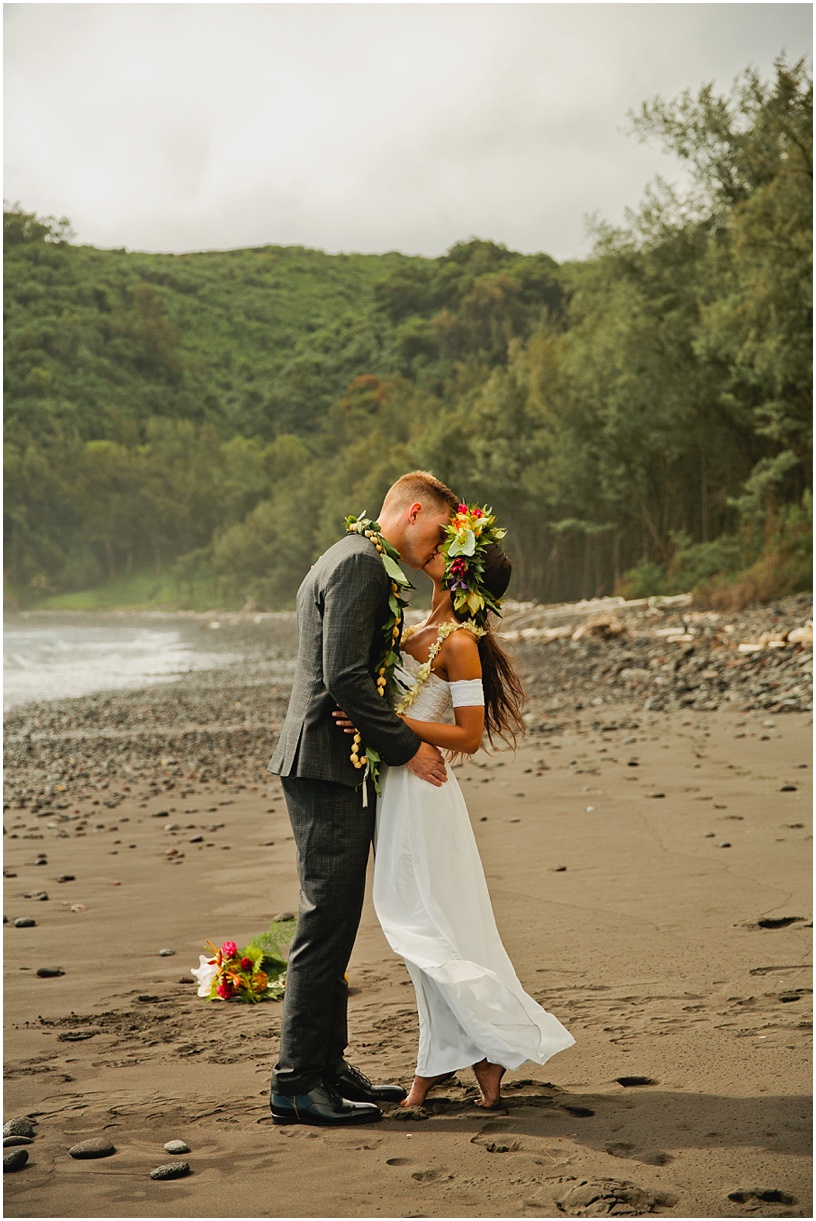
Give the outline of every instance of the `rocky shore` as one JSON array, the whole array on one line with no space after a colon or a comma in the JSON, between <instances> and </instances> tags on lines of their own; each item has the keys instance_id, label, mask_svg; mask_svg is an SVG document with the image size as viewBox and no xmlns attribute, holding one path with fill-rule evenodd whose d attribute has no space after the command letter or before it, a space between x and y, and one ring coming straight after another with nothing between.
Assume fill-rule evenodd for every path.
<instances>
[{"instance_id":1,"label":"rocky shore","mask_svg":"<svg viewBox=\"0 0 816 1221\"><path fill-rule=\"evenodd\" d=\"M246 783L248 769L262 776L286 709L296 646L294 615L230 615L190 618L207 649L243 656L242 662L216 670L193 672L170 685L24 706L5 717L6 804L30 807L34 813L69 809L68 789L95 787L106 793L105 803L113 808L135 782L147 779L167 792L189 780ZM644 712L713 711L721 707L777 713L812 711L813 650L812 599L801 594L775 604L729 615L693 610L687 598L630 602L614 599L552 607L509 603L501 629L505 643L516 658L527 692L526 718L530 730L565 722L577 711L625 703ZM46 743L48 764L42 768Z\"/></svg>"},{"instance_id":2,"label":"rocky shore","mask_svg":"<svg viewBox=\"0 0 816 1221\"><path fill-rule=\"evenodd\" d=\"M636 702L646 711L698 710L705 712L729 705L741 711L762 710L774 713L812 710L813 645L812 596L798 594L771 605L729 614L694 609L688 596L630 602L613 599L561 607L514 607L506 617L503 631L523 665L527 692L540 709L566 711L621 701Z\"/></svg>"}]
</instances>

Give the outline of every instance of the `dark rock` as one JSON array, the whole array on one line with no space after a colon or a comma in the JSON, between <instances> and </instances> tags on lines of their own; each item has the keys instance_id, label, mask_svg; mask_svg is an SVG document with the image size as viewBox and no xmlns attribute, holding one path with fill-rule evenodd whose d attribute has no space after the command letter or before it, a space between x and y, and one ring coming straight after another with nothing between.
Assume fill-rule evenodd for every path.
<instances>
[{"instance_id":1,"label":"dark rock","mask_svg":"<svg viewBox=\"0 0 816 1221\"><path fill-rule=\"evenodd\" d=\"M3 1137L3 1147L24 1146L33 1143L33 1137L21 1135L13 1135Z\"/></svg>"},{"instance_id":2,"label":"dark rock","mask_svg":"<svg viewBox=\"0 0 816 1221\"><path fill-rule=\"evenodd\" d=\"M64 969L57 967L42 967L37 969L37 977L42 978L53 978L65 975Z\"/></svg>"},{"instance_id":3,"label":"dark rock","mask_svg":"<svg viewBox=\"0 0 816 1221\"><path fill-rule=\"evenodd\" d=\"M20 1171L26 1165L29 1155L28 1150L20 1148L14 1150L3 1157L3 1173Z\"/></svg>"},{"instance_id":4,"label":"dark rock","mask_svg":"<svg viewBox=\"0 0 816 1221\"><path fill-rule=\"evenodd\" d=\"M60 876L56 879L58 883L63 883L70 882L76 880L75 875L69 874L65 874Z\"/></svg>"},{"instance_id":5,"label":"dark rock","mask_svg":"<svg viewBox=\"0 0 816 1221\"><path fill-rule=\"evenodd\" d=\"M167 957L175 955L176 951L172 949L164 948L159 951L159 956Z\"/></svg>"},{"instance_id":6,"label":"dark rock","mask_svg":"<svg viewBox=\"0 0 816 1221\"><path fill-rule=\"evenodd\" d=\"M187 1175L190 1171L189 1163L181 1161L161 1165L150 1172L151 1179L156 1180L167 1180L179 1178Z\"/></svg>"},{"instance_id":7,"label":"dark rock","mask_svg":"<svg viewBox=\"0 0 816 1221\"><path fill-rule=\"evenodd\" d=\"M31 917L18 917L14 922L14 927L19 928L35 927L37 925L37 921Z\"/></svg>"},{"instance_id":8,"label":"dark rock","mask_svg":"<svg viewBox=\"0 0 816 1221\"><path fill-rule=\"evenodd\" d=\"M47 893L42 891L37 892L35 891L24 893L24 897L40 901L47 901L49 897Z\"/></svg>"},{"instance_id":9,"label":"dark rock","mask_svg":"<svg viewBox=\"0 0 816 1221\"><path fill-rule=\"evenodd\" d=\"M116 1148L108 1139L101 1138L92 1138L78 1143L70 1147L68 1151L69 1155L76 1159L92 1159L110 1156L116 1152Z\"/></svg>"},{"instance_id":10,"label":"dark rock","mask_svg":"<svg viewBox=\"0 0 816 1221\"><path fill-rule=\"evenodd\" d=\"M7 1121L3 1126L3 1138L14 1135L32 1137L36 1135L34 1122L26 1117L18 1117Z\"/></svg>"}]
</instances>

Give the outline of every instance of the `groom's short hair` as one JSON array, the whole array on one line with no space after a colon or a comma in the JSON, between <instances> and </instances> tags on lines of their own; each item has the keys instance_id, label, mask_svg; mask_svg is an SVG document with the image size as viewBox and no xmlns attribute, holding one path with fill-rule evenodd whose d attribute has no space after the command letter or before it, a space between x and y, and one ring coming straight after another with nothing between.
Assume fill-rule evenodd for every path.
<instances>
[{"instance_id":1,"label":"groom's short hair","mask_svg":"<svg viewBox=\"0 0 816 1221\"><path fill-rule=\"evenodd\" d=\"M404 475L392 485L386 494L382 509L391 511L400 509L418 501L433 512L440 513L448 509L454 511L459 503L459 498L441 481L428 471L417 470Z\"/></svg>"}]
</instances>

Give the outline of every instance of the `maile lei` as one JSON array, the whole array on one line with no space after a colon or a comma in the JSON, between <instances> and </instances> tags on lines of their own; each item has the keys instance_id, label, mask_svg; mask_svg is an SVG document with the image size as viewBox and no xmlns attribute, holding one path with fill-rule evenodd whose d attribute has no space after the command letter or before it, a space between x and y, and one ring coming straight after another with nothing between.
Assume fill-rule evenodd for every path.
<instances>
[{"instance_id":1,"label":"maile lei","mask_svg":"<svg viewBox=\"0 0 816 1221\"><path fill-rule=\"evenodd\" d=\"M377 690L380 696L384 697L399 657L399 644L406 602L400 595L400 589L413 588L399 565L399 551L383 536L378 522L370 520L362 514L357 517L349 515L345 521L347 533L357 533L369 539L379 554L390 582L390 590L388 604L389 614L382 627L382 651L375 668ZM380 794L379 777L381 758L378 752L371 746L363 746L361 736L358 730L354 735L350 756L352 763L356 769L367 768L378 795Z\"/></svg>"}]
</instances>

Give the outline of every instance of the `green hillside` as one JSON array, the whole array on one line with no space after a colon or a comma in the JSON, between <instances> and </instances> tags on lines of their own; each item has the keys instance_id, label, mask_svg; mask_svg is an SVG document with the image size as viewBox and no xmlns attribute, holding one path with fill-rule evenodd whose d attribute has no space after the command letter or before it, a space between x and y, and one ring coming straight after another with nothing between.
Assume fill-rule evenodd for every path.
<instances>
[{"instance_id":1,"label":"green hillside","mask_svg":"<svg viewBox=\"0 0 816 1221\"><path fill-rule=\"evenodd\" d=\"M398 255L329 255L311 249L275 247L178 255L143 254L70 245L64 224L44 222L16 208L4 211L7 421L46 433L55 427L84 439L144 435L145 424L155 416L212 423L222 437L237 434L267 440L282 432L314 432L333 401L359 372L416 376L435 361L437 379L453 371L450 358L482 336L447 335L426 325L442 311L473 313L480 293L490 296L489 307L501 306L502 291L509 293L507 335L528 333L547 301L556 306L560 298L555 262L545 256L519 256L486 241L463 244L438 261Z\"/></svg>"},{"instance_id":2,"label":"green hillside","mask_svg":"<svg viewBox=\"0 0 816 1221\"><path fill-rule=\"evenodd\" d=\"M648 104L633 120L634 134L659 141L688 164L694 184L683 200L658 183L620 230L598 224L592 258L560 267L546 254L520 255L487 240L462 241L437 260L400 255L331 255L295 246L162 256L74 245L68 222L40 218L15 205L5 207L5 595L10 605L289 605L307 563L336 536L346 512L376 511L387 483L407 468L430 467L468 499L492 503L509 528L518 596L560 601L619 590L633 595L697 587L703 599L742 602L806 586L810 578L812 85L802 65L779 62L772 82L746 72L727 98L702 91Z\"/></svg>"}]
</instances>

